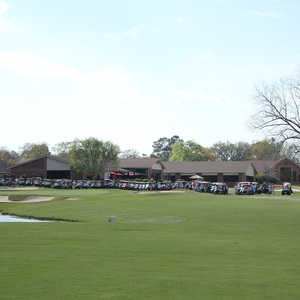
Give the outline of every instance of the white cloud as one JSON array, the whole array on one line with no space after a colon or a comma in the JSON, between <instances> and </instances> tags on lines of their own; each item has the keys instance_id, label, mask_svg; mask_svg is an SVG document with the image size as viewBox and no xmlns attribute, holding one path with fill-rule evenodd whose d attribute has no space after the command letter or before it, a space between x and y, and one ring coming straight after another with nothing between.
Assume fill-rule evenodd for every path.
<instances>
[{"instance_id":1,"label":"white cloud","mask_svg":"<svg viewBox=\"0 0 300 300\"><path fill-rule=\"evenodd\" d=\"M0 16L4 14L8 9L8 3L1 1L0 2Z\"/></svg>"},{"instance_id":2,"label":"white cloud","mask_svg":"<svg viewBox=\"0 0 300 300\"><path fill-rule=\"evenodd\" d=\"M104 38L107 40L117 41L120 40L120 36L118 34L110 33L104 33Z\"/></svg>"},{"instance_id":3,"label":"white cloud","mask_svg":"<svg viewBox=\"0 0 300 300\"><path fill-rule=\"evenodd\" d=\"M175 101L185 103L189 102L198 103L225 103L224 99L218 97L214 95L211 95L203 93L199 91L191 90L181 90L174 88L170 88L172 89L168 89L168 97L171 101Z\"/></svg>"},{"instance_id":4,"label":"white cloud","mask_svg":"<svg viewBox=\"0 0 300 300\"><path fill-rule=\"evenodd\" d=\"M134 26L130 28L126 31L125 31L123 35L124 35L125 38L134 39L135 39L139 38L142 32L144 27L143 25L138 25L140 26Z\"/></svg>"},{"instance_id":5,"label":"white cloud","mask_svg":"<svg viewBox=\"0 0 300 300\"><path fill-rule=\"evenodd\" d=\"M37 87L41 86L42 80L48 79L70 80L75 83L74 88L78 90L82 95L88 95L90 99L104 99L108 101L118 101L124 99L134 99L139 96L140 92L138 88L134 87L132 75L131 73L121 68L111 68L105 69L95 72L81 72L75 67L66 66L33 54L26 53L6 52L0 52L0 70L4 69L17 74L26 78L30 78L33 87Z\"/></svg>"},{"instance_id":6,"label":"white cloud","mask_svg":"<svg viewBox=\"0 0 300 300\"><path fill-rule=\"evenodd\" d=\"M185 20L185 18L183 17L178 17L177 16L176 21L178 24L183 24Z\"/></svg>"},{"instance_id":7,"label":"white cloud","mask_svg":"<svg viewBox=\"0 0 300 300\"><path fill-rule=\"evenodd\" d=\"M5 17L0 15L0 33L7 33L22 32L23 30L22 28L18 26L15 22Z\"/></svg>"},{"instance_id":8,"label":"white cloud","mask_svg":"<svg viewBox=\"0 0 300 300\"><path fill-rule=\"evenodd\" d=\"M200 61L210 61L216 58L214 53L210 52L205 52L207 53L201 53L196 57L195 58L196 62L197 60Z\"/></svg>"},{"instance_id":9,"label":"white cloud","mask_svg":"<svg viewBox=\"0 0 300 300\"><path fill-rule=\"evenodd\" d=\"M191 89L174 86L157 85L156 81L150 82L143 82L143 77L136 80L135 75L123 68L114 68L100 69L95 72L83 72L76 65L68 66L49 59L29 53L5 52L0 52L0 71L2 76L6 69L23 77L22 80L14 79L2 88L2 98L7 100L1 102L1 110L6 111L14 110L15 116L14 121L10 129L11 134L3 137L2 144L14 148L26 142L34 142L42 139L53 145L57 142L92 136L105 140L110 140L118 144L124 149L137 148L142 152L150 152L152 142L161 136L169 136L177 134L186 139L186 134L192 134L200 128L210 127L212 130L203 132L203 139L208 144L220 139L248 117L244 114L249 111L237 106L229 105L226 99L231 98L222 90L214 86L209 89L198 85ZM10 114L4 114L2 123L10 123ZM240 136L244 133L240 127L235 130L235 136ZM19 130L25 126L35 130L25 130L21 136ZM229 117L235 114L239 119Z\"/></svg>"},{"instance_id":10,"label":"white cloud","mask_svg":"<svg viewBox=\"0 0 300 300\"><path fill-rule=\"evenodd\" d=\"M278 12L268 11L251 11L251 14L261 17L263 17L275 19L280 19L281 17L281 16Z\"/></svg>"},{"instance_id":11,"label":"white cloud","mask_svg":"<svg viewBox=\"0 0 300 300\"><path fill-rule=\"evenodd\" d=\"M191 16L178 16L175 20L177 24L183 24L190 23L192 20Z\"/></svg>"},{"instance_id":12,"label":"white cloud","mask_svg":"<svg viewBox=\"0 0 300 300\"><path fill-rule=\"evenodd\" d=\"M18 25L14 20L12 20L6 16L5 15L8 9L8 3L1 1L0 2L0 33L5 33L22 32L23 30L23 28Z\"/></svg>"},{"instance_id":13,"label":"white cloud","mask_svg":"<svg viewBox=\"0 0 300 300\"><path fill-rule=\"evenodd\" d=\"M42 57L26 53L16 53L0 52L0 72L7 70L24 78L17 80L13 82L20 85L10 93L9 88L1 93L7 93L6 101L1 103L3 111L9 111L16 107L16 123L11 129L13 134L1 143L8 144L22 144L28 141L35 141L47 135L47 142L53 144L63 140L70 140L76 137L94 136L106 140L111 140L129 149L136 136L129 133L134 132L144 137L144 127L138 125L144 123L144 115L141 111L150 111L148 102L141 96L142 91L132 73L122 68L111 68L101 69L96 72L82 72L76 66L70 67ZM35 128L34 132L28 131L17 140L14 139L22 123ZM44 123L48 115L55 115L55 122ZM47 106L47 115L38 112L44 111ZM2 121L8 121L8 114ZM26 115L26 121L22 115L21 112ZM37 127L36 124L45 124ZM133 117L135 122L131 121Z\"/></svg>"},{"instance_id":14,"label":"white cloud","mask_svg":"<svg viewBox=\"0 0 300 300\"><path fill-rule=\"evenodd\" d=\"M0 52L0 68L9 70L23 76L28 77L79 77L79 72L74 68L65 66L61 64L58 64L47 59L42 58L38 56L26 53L12 52Z\"/></svg>"},{"instance_id":15,"label":"white cloud","mask_svg":"<svg viewBox=\"0 0 300 300\"><path fill-rule=\"evenodd\" d=\"M116 41L122 40L124 39L135 40L139 38L142 34L144 30L145 26L141 24L142 25L139 25L133 26L124 31L117 33L106 33L104 34L104 38L109 40Z\"/></svg>"}]
</instances>

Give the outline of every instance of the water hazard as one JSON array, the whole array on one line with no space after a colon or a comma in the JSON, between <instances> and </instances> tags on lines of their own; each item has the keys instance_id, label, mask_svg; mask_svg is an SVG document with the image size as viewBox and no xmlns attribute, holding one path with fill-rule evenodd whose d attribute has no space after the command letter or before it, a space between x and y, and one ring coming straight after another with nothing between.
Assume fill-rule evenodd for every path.
<instances>
[{"instance_id":1,"label":"water hazard","mask_svg":"<svg viewBox=\"0 0 300 300\"><path fill-rule=\"evenodd\" d=\"M49 221L33 219L20 218L15 216L3 215L0 212L0 222L52 222L50 221Z\"/></svg>"}]
</instances>

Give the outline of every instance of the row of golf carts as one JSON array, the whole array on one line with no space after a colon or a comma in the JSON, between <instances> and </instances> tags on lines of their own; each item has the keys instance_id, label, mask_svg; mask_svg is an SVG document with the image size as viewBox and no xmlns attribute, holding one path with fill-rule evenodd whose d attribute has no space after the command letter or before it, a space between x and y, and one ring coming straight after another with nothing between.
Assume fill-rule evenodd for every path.
<instances>
[{"instance_id":1,"label":"row of golf carts","mask_svg":"<svg viewBox=\"0 0 300 300\"><path fill-rule=\"evenodd\" d=\"M91 180L69 180L65 179L59 180L54 180L38 178L18 178L16 179L0 179L0 186L31 186L52 188L61 189L85 189L114 188L128 190L144 190L148 191L157 190L172 190L178 188L193 190L197 192L219 194L228 194L228 186L224 183L219 183L217 182L213 183L205 181L186 181L180 180L173 183L165 181L166 182L140 182L120 180L99 180L95 181ZM235 194L240 195L271 194L275 192L275 188L274 185L265 183L261 184L254 182L240 182L235 187ZM287 182L282 185L282 195L291 195L293 191L290 183Z\"/></svg>"},{"instance_id":2,"label":"row of golf carts","mask_svg":"<svg viewBox=\"0 0 300 300\"><path fill-rule=\"evenodd\" d=\"M265 194L271 194L275 193L275 186L272 184L268 184L266 183L260 184L256 182L239 182L235 187L235 194L240 195L244 195ZM293 192L292 188L290 183L286 182L284 184L283 182L281 194L284 195L291 195Z\"/></svg>"},{"instance_id":3,"label":"row of golf carts","mask_svg":"<svg viewBox=\"0 0 300 300\"><path fill-rule=\"evenodd\" d=\"M186 189L190 189L199 192L203 192L217 194L228 194L228 190L229 190L228 186L224 183L217 183L219 182L214 183L203 181L195 181L191 182L178 183L178 186ZM239 182L235 187L235 195L243 195L266 194L271 194L275 193L275 186L272 184L268 184L266 183L260 184L256 182ZM282 184L282 192L281 190L282 195L292 195L293 191L290 183L287 182Z\"/></svg>"},{"instance_id":4,"label":"row of golf carts","mask_svg":"<svg viewBox=\"0 0 300 300\"><path fill-rule=\"evenodd\" d=\"M0 180L0 186L30 186L50 188L61 189L89 189L112 188L128 190L144 190L148 191L155 190L171 190L177 187L175 184L168 182L142 182L119 180L112 180L108 179L104 180L75 180L61 179L55 180L45 179L39 178L29 178L25 179L21 178L5 180Z\"/></svg>"},{"instance_id":5,"label":"row of golf carts","mask_svg":"<svg viewBox=\"0 0 300 300\"><path fill-rule=\"evenodd\" d=\"M193 190L197 192L207 193L220 194L228 194L228 190L229 190L228 186L224 183L217 182L199 181L191 181L193 182L179 180L175 182L176 186L176 187L180 188Z\"/></svg>"}]
</instances>

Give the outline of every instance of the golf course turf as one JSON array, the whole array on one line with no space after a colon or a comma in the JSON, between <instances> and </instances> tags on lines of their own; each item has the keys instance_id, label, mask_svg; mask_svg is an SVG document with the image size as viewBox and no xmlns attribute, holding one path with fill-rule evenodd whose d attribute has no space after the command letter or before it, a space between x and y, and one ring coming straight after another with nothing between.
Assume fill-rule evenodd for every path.
<instances>
[{"instance_id":1,"label":"golf course turf","mask_svg":"<svg viewBox=\"0 0 300 300\"><path fill-rule=\"evenodd\" d=\"M28 299L55 300L79 299L136 300L148 299L175 300L221 300L300 299L300 194L295 193L292 197L268 196L258 198L247 196L203 194L189 191L182 193L167 193L137 194L131 191L109 190L64 190L41 189L34 191L9 193L48 196L55 196L54 200L40 203L0 203L0 212L21 216L27 216L45 219L71 220L75 222L25 223L0 223L0 300ZM107 222L110 216L115 216L115 223ZM1 196L8 192L0 192Z\"/></svg>"}]
</instances>

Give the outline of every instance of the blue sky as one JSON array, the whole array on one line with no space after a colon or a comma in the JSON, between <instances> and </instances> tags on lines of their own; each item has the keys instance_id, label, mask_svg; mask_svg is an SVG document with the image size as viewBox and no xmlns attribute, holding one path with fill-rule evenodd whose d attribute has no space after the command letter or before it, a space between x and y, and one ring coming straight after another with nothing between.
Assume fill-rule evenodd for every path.
<instances>
[{"instance_id":1,"label":"blue sky","mask_svg":"<svg viewBox=\"0 0 300 300\"><path fill-rule=\"evenodd\" d=\"M299 73L300 57L299 22L300 0L276 0L252 1L234 0L138 1L134 0L104 1L97 0L80 1L0 0L0 44L1 120L6 129L1 135L1 146L16 150L26 142L47 142L51 146L58 142L92 136L117 143L123 149L134 148L143 153L151 153L152 142L160 137L178 134L185 140L192 139L204 146L209 146L218 141L252 141L262 138L262 134L252 131L248 126L251 116L255 111L254 86Z\"/></svg>"}]
</instances>

